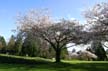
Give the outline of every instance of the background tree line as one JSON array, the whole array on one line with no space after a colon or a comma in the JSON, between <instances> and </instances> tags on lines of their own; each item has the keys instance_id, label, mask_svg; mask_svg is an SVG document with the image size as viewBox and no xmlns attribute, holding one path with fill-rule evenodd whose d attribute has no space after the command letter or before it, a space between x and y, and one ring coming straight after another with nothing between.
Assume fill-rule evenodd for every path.
<instances>
[{"instance_id":1,"label":"background tree line","mask_svg":"<svg viewBox=\"0 0 108 71\"><path fill-rule=\"evenodd\" d=\"M26 56L35 57L52 58L50 59L54 58L55 54L54 50L51 48L51 46L41 39L32 37L30 34L27 34L26 38L25 36L24 38L20 32L17 36L12 35L7 43L3 36L0 36L0 53L12 55ZM66 49L61 53L63 53L62 56L63 60L64 58L65 60L68 55L67 49Z\"/></svg>"}]
</instances>

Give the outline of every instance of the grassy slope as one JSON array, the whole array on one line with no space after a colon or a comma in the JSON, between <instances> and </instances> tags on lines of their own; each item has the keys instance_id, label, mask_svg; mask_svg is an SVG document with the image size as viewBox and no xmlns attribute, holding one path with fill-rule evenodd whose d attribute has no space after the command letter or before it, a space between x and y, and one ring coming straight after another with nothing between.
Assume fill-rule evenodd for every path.
<instances>
[{"instance_id":1,"label":"grassy slope","mask_svg":"<svg viewBox=\"0 0 108 71\"><path fill-rule=\"evenodd\" d=\"M107 63L105 62L92 62L82 61L84 62L76 61L77 62L71 61L71 63L66 63L68 62L64 63L58 63L60 64L52 63L38 64L32 65L18 64L5 64L7 63L3 64L4 63L0 64L0 71L97 71L95 70L100 71L108 71L108 61Z\"/></svg>"}]
</instances>

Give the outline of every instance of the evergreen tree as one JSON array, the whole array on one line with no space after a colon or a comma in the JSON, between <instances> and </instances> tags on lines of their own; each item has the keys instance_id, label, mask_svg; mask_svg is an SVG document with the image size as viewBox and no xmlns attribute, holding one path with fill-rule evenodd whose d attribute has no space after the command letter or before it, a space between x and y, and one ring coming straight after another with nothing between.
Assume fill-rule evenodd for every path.
<instances>
[{"instance_id":1,"label":"evergreen tree","mask_svg":"<svg viewBox=\"0 0 108 71\"><path fill-rule=\"evenodd\" d=\"M0 53L6 53L6 42L3 36L0 36Z\"/></svg>"},{"instance_id":2,"label":"evergreen tree","mask_svg":"<svg viewBox=\"0 0 108 71\"><path fill-rule=\"evenodd\" d=\"M15 49L15 54L18 55L20 54L22 47L22 36L19 34L18 34L16 39L14 47Z\"/></svg>"},{"instance_id":3,"label":"evergreen tree","mask_svg":"<svg viewBox=\"0 0 108 71\"><path fill-rule=\"evenodd\" d=\"M93 41L92 46L92 52L98 56L98 60L102 61L106 59L107 58L106 53L100 41Z\"/></svg>"},{"instance_id":4,"label":"evergreen tree","mask_svg":"<svg viewBox=\"0 0 108 71\"><path fill-rule=\"evenodd\" d=\"M15 43L15 37L12 35L8 43L7 50L8 53L10 54L14 54L15 52L15 47L14 49Z\"/></svg>"},{"instance_id":5,"label":"evergreen tree","mask_svg":"<svg viewBox=\"0 0 108 71\"><path fill-rule=\"evenodd\" d=\"M48 51L49 52L47 58L55 58L55 51L54 50L50 45Z\"/></svg>"},{"instance_id":6,"label":"evergreen tree","mask_svg":"<svg viewBox=\"0 0 108 71\"><path fill-rule=\"evenodd\" d=\"M45 41L41 39L39 47L39 56L45 58L49 58L50 54L49 53L50 49L49 51L49 46L46 41Z\"/></svg>"},{"instance_id":7,"label":"evergreen tree","mask_svg":"<svg viewBox=\"0 0 108 71\"><path fill-rule=\"evenodd\" d=\"M33 57L37 55L37 45L34 39L29 35L24 39L24 40L21 51L21 55L27 55Z\"/></svg>"},{"instance_id":8,"label":"evergreen tree","mask_svg":"<svg viewBox=\"0 0 108 71\"><path fill-rule=\"evenodd\" d=\"M64 59L68 59L68 52L66 47L63 51L62 49L61 56L61 58Z\"/></svg>"}]
</instances>

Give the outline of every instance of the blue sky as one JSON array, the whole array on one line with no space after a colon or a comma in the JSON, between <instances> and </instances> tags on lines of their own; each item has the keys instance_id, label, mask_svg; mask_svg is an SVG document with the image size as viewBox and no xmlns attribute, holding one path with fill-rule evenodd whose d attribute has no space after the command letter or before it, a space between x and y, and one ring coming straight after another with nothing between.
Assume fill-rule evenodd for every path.
<instances>
[{"instance_id":1,"label":"blue sky","mask_svg":"<svg viewBox=\"0 0 108 71\"><path fill-rule=\"evenodd\" d=\"M83 16L81 14L82 10L87 8L95 4L96 3L104 1L107 1L108 3L108 0L0 0L0 35L4 36L7 41L11 35L14 34L11 30L16 28L15 21L17 19L15 19L18 12L23 12L23 13L28 10L31 9L38 9L43 8L41 9L47 8L51 11L51 15L55 18L75 18L81 21L83 21Z\"/></svg>"}]
</instances>

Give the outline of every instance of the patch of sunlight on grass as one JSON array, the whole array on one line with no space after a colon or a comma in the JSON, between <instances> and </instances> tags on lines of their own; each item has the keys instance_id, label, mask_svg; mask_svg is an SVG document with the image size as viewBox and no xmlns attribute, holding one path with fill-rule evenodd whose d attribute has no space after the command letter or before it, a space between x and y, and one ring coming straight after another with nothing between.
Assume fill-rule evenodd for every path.
<instances>
[{"instance_id":1,"label":"patch of sunlight on grass","mask_svg":"<svg viewBox=\"0 0 108 71\"><path fill-rule=\"evenodd\" d=\"M69 71L86 71L88 70L80 69L72 69Z\"/></svg>"},{"instance_id":2,"label":"patch of sunlight on grass","mask_svg":"<svg viewBox=\"0 0 108 71\"><path fill-rule=\"evenodd\" d=\"M62 62L67 63L77 64L78 63L108 63L108 61L83 61L73 60L69 61L71 60L67 61L69 60L62 60Z\"/></svg>"}]
</instances>

